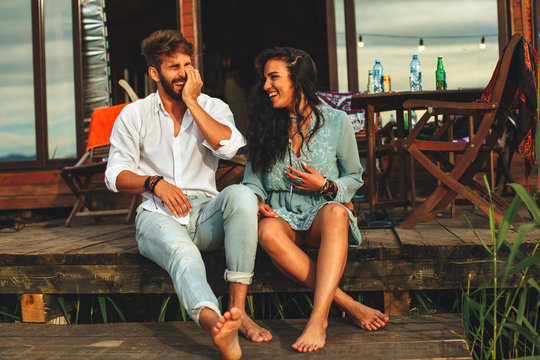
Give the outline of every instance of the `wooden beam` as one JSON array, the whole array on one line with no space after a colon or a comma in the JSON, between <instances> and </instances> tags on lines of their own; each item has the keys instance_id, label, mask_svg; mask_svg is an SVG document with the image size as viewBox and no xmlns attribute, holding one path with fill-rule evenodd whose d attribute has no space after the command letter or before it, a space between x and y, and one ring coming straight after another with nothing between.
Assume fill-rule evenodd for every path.
<instances>
[{"instance_id":1,"label":"wooden beam","mask_svg":"<svg viewBox=\"0 0 540 360\"><path fill-rule=\"evenodd\" d=\"M175 293L168 273L151 262L141 259L141 265L114 265L0 266L0 294L75 294L80 293L95 294L118 293ZM467 262L467 258L459 259L439 259L381 260L368 261L364 259L360 261L349 261L341 280L340 287L345 291L385 291L390 292L416 290L453 289L470 285L473 289L490 281L493 276L492 262ZM256 264L254 281L248 290L253 293L280 292L303 292L308 290L296 284L282 275L268 259L262 258ZM207 279L217 293L224 293L228 290L222 275L225 268L224 257L212 257L212 262L207 262ZM506 286L511 287L519 283L521 277L515 276L508 280ZM540 276L529 275L539 281Z\"/></svg>"},{"instance_id":2,"label":"wooden beam","mask_svg":"<svg viewBox=\"0 0 540 360\"><path fill-rule=\"evenodd\" d=\"M327 30L328 59L329 73L329 91L333 92L337 92L338 88L337 53L336 34L335 17L335 13L334 0L326 0L326 8Z\"/></svg>"},{"instance_id":3,"label":"wooden beam","mask_svg":"<svg viewBox=\"0 0 540 360\"><path fill-rule=\"evenodd\" d=\"M355 12L355 0L345 0L345 15L346 37L348 84L348 91L355 92L359 91L358 74L357 45L356 21Z\"/></svg>"},{"instance_id":4,"label":"wooden beam","mask_svg":"<svg viewBox=\"0 0 540 360\"><path fill-rule=\"evenodd\" d=\"M52 295L36 294L23 294L21 298L21 309L23 322L36 323L44 323L46 322L60 324L66 324L67 322L56 298ZM70 311L67 308L66 311Z\"/></svg>"},{"instance_id":5,"label":"wooden beam","mask_svg":"<svg viewBox=\"0 0 540 360\"><path fill-rule=\"evenodd\" d=\"M410 296L408 291L384 291L384 305L385 313L389 316L404 316L409 315Z\"/></svg>"}]
</instances>

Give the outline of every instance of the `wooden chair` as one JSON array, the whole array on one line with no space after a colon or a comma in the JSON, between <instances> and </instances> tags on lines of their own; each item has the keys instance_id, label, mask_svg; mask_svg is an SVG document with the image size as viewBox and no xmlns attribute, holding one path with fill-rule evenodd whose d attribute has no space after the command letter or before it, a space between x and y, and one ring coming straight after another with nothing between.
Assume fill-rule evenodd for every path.
<instances>
[{"instance_id":1,"label":"wooden chair","mask_svg":"<svg viewBox=\"0 0 540 360\"><path fill-rule=\"evenodd\" d=\"M92 196L98 193L107 191L104 181L104 173L106 168L110 145L109 139L115 119L126 104L123 104L104 108L95 109L92 115L89 131L87 148L85 153L74 166L65 166L61 171L61 175L69 187L77 198L76 202L64 226L72 226L77 217L88 216L93 216L98 222L102 216L121 215L126 215L126 222L131 223L134 218L136 208L138 205L139 195L133 196L128 207L123 209L105 210L96 210L92 204Z\"/></svg>"},{"instance_id":2,"label":"wooden chair","mask_svg":"<svg viewBox=\"0 0 540 360\"><path fill-rule=\"evenodd\" d=\"M406 150L422 166L439 181L438 187L421 205L400 224L400 228L411 228L420 222L430 222L459 195L476 205L485 213L489 215L489 204L485 197L487 190L484 184L475 180L475 176L482 168L491 155L495 145L503 133L507 119L519 94L525 96L529 106L536 108L536 93L535 76L537 63L530 58L533 51L519 33L511 38L502 55L492 78L480 99L474 102L464 103L422 100L408 100L402 105L406 109L426 109L425 113L405 139L392 141L392 145ZM454 115L476 116L480 120L479 125L475 132L470 134L467 142L455 142L451 139L446 141L444 134L452 130ZM417 137L430 118L439 116L443 115L442 125L436 130L430 140L421 140ZM501 198L492 193L495 207L495 221L498 225L502 221L504 209L509 205ZM531 89L535 89L524 95L523 89ZM450 161L453 156L456 162Z\"/></svg>"}]
</instances>

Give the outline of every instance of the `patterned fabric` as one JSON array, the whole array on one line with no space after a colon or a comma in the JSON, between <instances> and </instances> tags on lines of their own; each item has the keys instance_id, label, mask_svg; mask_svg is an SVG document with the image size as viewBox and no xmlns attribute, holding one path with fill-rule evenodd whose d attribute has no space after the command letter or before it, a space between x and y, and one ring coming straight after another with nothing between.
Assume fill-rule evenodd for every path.
<instances>
[{"instance_id":1,"label":"patterned fabric","mask_svg":"<svg viewBox=\"0 0 540 360\"><path fill-rule=\"evenodd\" d=\"M292 229L299 231L305 231L311 227L314 217L325 204L332 203L339 203L344 204L350 201L355 193L363 183L362 178L362 168L359 160L356 142L352 127L344 112L322 105L320 109L324 118L324 124L314 135L308 145L302 144L299 158L289 146L289 154L279 160L271 170L262 174L252 173L250 161L247 162L244 175L243 184L251 188L261 199L275 210L281 218L288 222ZM294 188L284 173L287 164L304 172L302 162L314 168L324 176L336 182L338 190L334 198L324 196L312 191L305 191ZM360 245L361 237L354 215L349 210L349 244L353 246ZM308 127L309 132L313 123L309 122Z\"/></svg>"},{"instance_id":2,"label":"patterned fabric","mask_svg":"<svg viewBox=\"0 0 540 360\"><path fill-rule=\"evenodd\" d=\"M518 88L514 100L514 104L519 108L519 115L516 119L517 124L518 152L525 157L526 161L525 172L528 188L528 178L532 170L536 159L535 152L535 146L537 115L537 87L538 71L537 67L538 61L537 54L534 48L526 40L522 38L516 48L511 66L519 68L517 69L511 68L509 76L518 76L519 80ZM501 60L506 50L506 47L502 53L493 75L482 96L481 101L489 102L500 70Z\"/></svg>"},{"instance_id":3,"label":"patterned fabric","mask_svg":"<svg viewBox=\"0 0 540 360\"><path fill-rule=\"evenodd\" d=\"M341 110L347 113L350 119L353 126L354 131L358 132L364 128L365 124L365 109L351 109L351 104L352 96L360 93L351 92L343 93L325 92L319 91L321 92L317 92L318 97L326 104L331 107L336 109Z\"/></svg>"}]
</instances>

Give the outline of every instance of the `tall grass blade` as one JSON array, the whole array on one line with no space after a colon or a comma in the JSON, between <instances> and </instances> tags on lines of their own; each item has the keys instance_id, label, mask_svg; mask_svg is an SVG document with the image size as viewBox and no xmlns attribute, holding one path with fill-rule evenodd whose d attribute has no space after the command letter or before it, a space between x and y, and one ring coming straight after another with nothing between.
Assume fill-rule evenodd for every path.
<instances>
[{"instance_id":1,"label":"tall grass blade","mask_svg":"<svg viewBox=\"0 0 540 360\"><path fill-rule=\"evenodd\" d=\"M62 296L57 296L57 300L63 313L65 319L68 324L71 324L69 315L65 306L64 299L64 297Z\"/></svg>"},{"instance_id":2,"label":"tall grass blade","mask_svg":"<svg viewBox=\"0 0 540 360\"><path fill-rule=\"evenodd\" d=\"M527 191L524 187L518 184L509 184L516 193L523 201L534 220L535 224L540 224L540 210L533 197Z\"/></svg>"},{"instance_id":3,"label":"tall grass blade","mask_svg":"<svg viewBox=\"0 0 540 360\"><path fill-rule=\"evenodd\" d=\"M104 296L97 296L98 302L102 316L104 324L106 324L108 323L107 318L107 313L106 302Z\"/></svg>"},{"instance_id":4,"label":"tall grass blade","mask_svg":"<svg viewBox=\"0 0 540 360\"><path fill-rule=\"evenodd\" d=\"M157 322L164 322L167 308L167 306L171 298L170 294L165 300L163 300L161 305L160 312Z\"/></svg>"},{"instance_id":5,"label":"tall grass blade","mask_svg":"<svg viewBox=\"0 0 540 360\"><path fill-rule=\"evenodd\" d=\"M272 293L271 296L271 300L278 314L282 320L285 320L285 316L283 306L277 294L276 293Z\"/></svg>"},{"instance_id":6,"label":"tall grass blade","mask_svg":"<svg viewBox=\"0 0 540 360\"><path fill-rule=\"evenodd\" d=\"M16 315L11 314L7 312L3 311L0 310L0 315L2 315L6 317L11 318L15 320L20 321L22 320L21 317L20 317Z\"/></svg>"},{"instance_id":7,"label":"tall grass blade","mask_svg":"<svg viewBox=\"0 0 540 360\"><path fill-rule=\"evenodd\" d=\"M524 240L526 236L535 225L531 223L527 224L524 224L519 227L518 234L510 250L510 253L502 270L502 275L501 282L503 286L509 275L509 270L514 262L514 260L519 252L519 248Z\"/></svg>"},{"instance_id":8,"label":"tall grass blade","mask_svg":"<svg viewBox=\"0 0 540 360\"><path fill-rule=\"evenodd\" d=\"M540 347L540 339L537 332L531 330L530 328L517 325L517 324L510 322L503 325L517 332L522 336L535 345L536 347ZM528 323L527 320L526 323Z\"/></svg>"},{"instance_id":9,"label":"tall grass blade","mask_svg":"<svg viewBox=\"0 0 540 360\"><path fill-rule=\"evenodd\" d=\"M517 214L521 205L522 201L520 197L514 197L503 217L503 219L499 227L497 235L498 241L503 242L506 238L509 230L511 229L513 221Z\"/></svg>"},{"instance_id":10,"label":"tall grass blade","mask_svg":"<svg viewBox=\"0 0 540 360\"><path fill-rule=\"evenodd\" d=\"M111 303L117 314L121 320L122 322L126 322L126 319L122 311L121 310L114 301L113 299L108 296L105 296L106 300L110 302L108 303Z\"/></svg>"}]
</instances>

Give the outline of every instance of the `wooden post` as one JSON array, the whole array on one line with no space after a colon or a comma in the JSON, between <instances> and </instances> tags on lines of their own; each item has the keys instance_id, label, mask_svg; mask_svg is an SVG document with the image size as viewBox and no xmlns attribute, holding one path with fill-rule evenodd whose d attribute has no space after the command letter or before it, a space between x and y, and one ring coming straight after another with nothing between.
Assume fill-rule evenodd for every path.
<instances>
[{"instance_id":1,"label":"wooden post","mask_svg":"<svg viewBox=\"0 0 540 360\"><path fill-rule=\"evenodd\" d=\"M66 324L67 322L59 305L57 299L50 295L38 294L23 294L21 301L22 322L39 323L44 323L46 322L60 324Z\"/></svg>"},{"instance_id":2,"label":"wooden post","mask_svg":"<svg viewBox=\"0 0 540 360\"><path fill-rule=\"evenodd\" d=\"M385 314L392 316L404 316L409 315L410 296L408 291L396 290L392 291L384 291L384 300Z\"/></svg>"}]
</instances>

